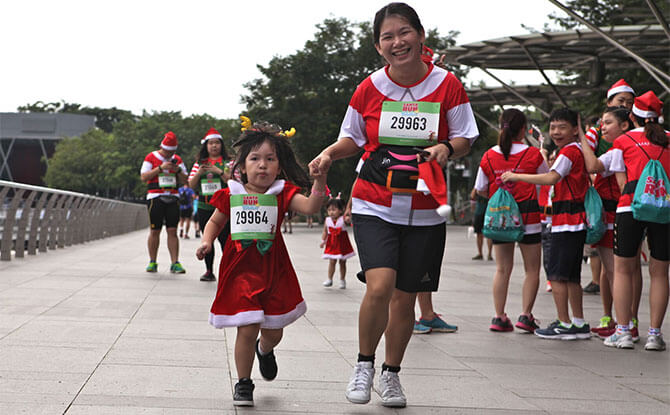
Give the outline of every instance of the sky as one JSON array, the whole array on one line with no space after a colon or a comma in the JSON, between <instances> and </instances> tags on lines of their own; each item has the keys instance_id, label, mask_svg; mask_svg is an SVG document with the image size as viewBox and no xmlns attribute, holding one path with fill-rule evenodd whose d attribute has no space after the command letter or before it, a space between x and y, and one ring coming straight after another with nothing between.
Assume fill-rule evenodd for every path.
<instances>
[{"instance_id":1,"label":"sky","mask_svg":"<svg viewBox=\"0 0 670 415\"><path fill-rule=\"evenodd\" d=\"M220 0L159 1L149 0L22 0L0 2L0 40L0 112L13 112L20 106L40 100L47 102L62 101L95 107L127 109L139 115L142 111L181 111L184 116L207 113L219 118L236 118L244 108L239 99L245 92L243 84L261 76L256 65L266 65L273 56L287 56L303 48L306 41L312 39L317 30L315 26L327 18L345 17L354 22L372 21L376 11L389 1L360 0L296 1L247 0L239 2ZM521 23L540 30L549 20L547 15L553 13L563 16L563 12L546 0L414 0L407 2L417 11L425 29L437 28L443 36L450 30L458 30L457 44L528 33ZM542 84L542 77L534 71L529 73L498 71L503 80L524 84ZM476 82L482 79L489 85L499 85L479 70L473 70L464 83Z\"/></svg>"}]
</instances>

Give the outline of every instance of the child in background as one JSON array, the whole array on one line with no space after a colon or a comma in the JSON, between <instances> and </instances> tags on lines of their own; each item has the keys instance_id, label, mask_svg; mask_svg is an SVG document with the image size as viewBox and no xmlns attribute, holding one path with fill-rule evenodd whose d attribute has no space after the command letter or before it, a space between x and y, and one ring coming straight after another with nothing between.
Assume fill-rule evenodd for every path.
<instances>
[{"instance_id":1,"label":"child in background","mask_svg":"<svg viewBox=\"0 0 670 415\"><path fill-rule=\"evenodd\" d=\"M286 211L291 210L310 215L319 210L325 196L325 173L316 176L311 195L307 197L299 193L300 189L309 185L309 178L297 162L287 140L294 131L282 133L279 127L266 123L253 124L246 118L243 133L234 145L240 149L233 170L240 172L241 183L230 179L227 188L219 190L212 196L211 203L216 209L203 231L202 242L196 253L199 260L212 250L212 243L229 220L231 232L222 254L217 292L210 313L209 321L215 328L238 327L234 354L238 378L233 397L234 406L253 406L254 385L250 377L255 353L258 358L260 372L265 380L273 380L277 374L277 365L273 350L283 337L283 328L295 321L306 312L306 306L301 294L299 283L281 234L279 230Z\"/></svg>"},{"instance_id":2,"label":"child in background","mask_svg":"<svg viewBox=\"0 0 670 415\"><path fill-rule=\"evenodd\" d=\"M333 276L335 271L336 263L339 262L340 270L340 289L346 289L346 260L355 255L346 230L344 228L345 225L343 216L344 208L344 202L339 198L334 198L327 202L326 209L328 215L325 220L320 247L325 249L322 258L329 260L328 277L323 283L324 287L331 287L333 284Z\"/></svg>"},{"instance_id":3,"label":"child in background","mask_svg":"<svg viewBox=\"0 0 670 415\"><path fill-rule=\"evenodd\" d=\"M542 174L523 174L508 172L503 173L501 177L503 182L518 181L539 185L554 185L554 194L552 201L551 256L549 260L549 279L552 284L552 292L558 316L547 328L534 330L537 336L548 339L573 340L591 338L590 327L584 320L582 300L581 273L582 255L586 234L584 200L589 183L580 146L577 142L578 138L578 113L565 107L552 112L550 116L550 136L559 149L559 153L549 172ZM569 316L569 304L572 308L573 320Z\"/></svg>"}]
</instances>

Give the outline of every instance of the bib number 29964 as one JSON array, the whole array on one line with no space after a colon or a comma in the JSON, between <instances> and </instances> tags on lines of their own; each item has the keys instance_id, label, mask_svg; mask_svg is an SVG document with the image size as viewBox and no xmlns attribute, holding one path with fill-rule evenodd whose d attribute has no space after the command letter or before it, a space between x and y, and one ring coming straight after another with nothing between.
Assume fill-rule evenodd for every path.
<instances>
[{"instance_id":1,"label":"bib number 29964","mask_svg":"<svg viewBox=\"0 0 670 415\"><path fill-rule=\"evenodd\" d=\"M256 224L269 224L268 216L266 211L262 211L262 212L258 210L254 211L246 211L244 210L235 212L235 220L237 225Z\"/></svg>"}]
</instances>

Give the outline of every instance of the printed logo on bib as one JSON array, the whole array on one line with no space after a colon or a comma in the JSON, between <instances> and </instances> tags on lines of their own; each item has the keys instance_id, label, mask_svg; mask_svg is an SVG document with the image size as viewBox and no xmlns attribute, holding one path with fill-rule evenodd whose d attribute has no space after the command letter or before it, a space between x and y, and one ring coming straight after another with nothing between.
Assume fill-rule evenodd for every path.
<instances>
[{"instance_id":1,"label":"printed logo on bib","mask_svg":"<svg viewBox=\"0 0 670 415\"><path fill-rule=\"evenodd\" d=\"M275 195L256 194L239 194L230 196L231 215L230 219L231 227L231 240L250 239L262 239L273 240L275 236L278 212L277 203L277 199Z\"/></svg>"},{"instance_id":2,"label":"printed logo on bib","mask_svg":"<svg viewBox=\"0 0 670 415\"><path fill-rule=\"evenodd\" d=\"M158 183L160 188L176 188L177 183L175 174L165 173L159 173L158 179Z\"/></svg>"},{"instance_id":3,"label":"printed logo on bib","mask_svg":"<svg viewBox=\"0 0 670 415\"><path fill-rule=\"evenodd\" d=\"M429 146L437 143L437 135L439 127L439 121L440 103L424 102L405 102L383 101L379 124L379 142L385 144L409 146Z\"/></svg>"},{"instance_id":4,"label":"printed logo on bib","mask_svg":"<svg viewBox=\"0 0 670 415\"><path fill-rule=\"evenodd\" d=\"M222 188L221 180L217 178L216 179L212 178L201 179L201 194L205 196L210 196L214 194L214 193Z\"/></svg>"}]
</instances>

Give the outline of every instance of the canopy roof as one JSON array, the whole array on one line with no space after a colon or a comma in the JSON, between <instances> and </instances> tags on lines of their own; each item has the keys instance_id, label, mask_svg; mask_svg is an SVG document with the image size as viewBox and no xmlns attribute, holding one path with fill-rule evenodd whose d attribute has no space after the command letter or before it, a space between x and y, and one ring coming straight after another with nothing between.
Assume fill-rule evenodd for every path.
<instances>
[{"instance_id":1,"label":"canopy roof","mask_svg":"<svg viewBox=\"0 0 670 415\"><path fill-rule=\"evenodd\" d=\"M548 32L499 38L472 43L450 48L444 51L448 63L495 69L539 69L533 60L544 70L564 70L590 68L596 61L605 64L608 69L640 67L636 61L609 43L597 33L588 29L575 29L561 32ZM670 68L670 41L660 25L607 26L600 29L642 57L662 68Z\"/></svg>"}]
</instances>

